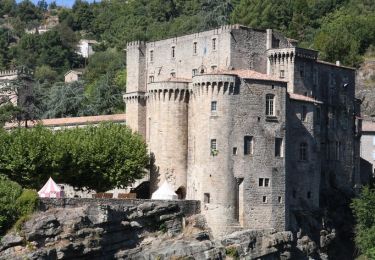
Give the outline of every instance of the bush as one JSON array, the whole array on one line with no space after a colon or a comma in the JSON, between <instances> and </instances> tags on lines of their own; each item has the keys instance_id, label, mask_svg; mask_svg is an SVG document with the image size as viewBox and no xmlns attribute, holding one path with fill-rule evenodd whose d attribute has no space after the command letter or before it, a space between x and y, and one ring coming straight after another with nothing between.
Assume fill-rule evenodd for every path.
<instances>
[{"instance_id":1,"label":"bush","mask_svg":"<svg viewBox=\"0 0 375 260\"><path fill-rule=\"evenodd\" d=\"M21 195L22 189L20 185L0 175L0 234L4 234L7 229L11 227L13 223L17 220L18 216L18 209L16 205L17 198Z\"/></svg>"},{"instance_id":2,"label":"bush","mask_svg":"<svg viewBox=\"0 0 375 260\"><path fill-rule=\"evenodd\" d=\"M19 215L22 216L26 216L34 212L38 204L39 198L38 194L35 190L25 189L24 189L21 195L17 198L16 203L16 207Z\"/></svg>"}]
</instances>

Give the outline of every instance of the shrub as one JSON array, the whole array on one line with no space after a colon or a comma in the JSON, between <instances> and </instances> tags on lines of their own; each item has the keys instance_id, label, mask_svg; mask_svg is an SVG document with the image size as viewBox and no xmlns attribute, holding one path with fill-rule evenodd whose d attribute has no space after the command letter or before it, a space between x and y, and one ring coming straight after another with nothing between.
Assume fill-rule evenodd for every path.
<instances>
[{"instance_id":1,"label":"shrub","mask_svg":"<svg viewBox=\"0 0 375 260\"><path fill-rule=\"evenodd\" d=\"M17 198L16 202L16 206L19 216L25 216L29 215L34 212L38 204L38 200L39 200L38 194L35 190L25 189L24 189L21 195Z\"/></svg>"},{"instance_id":2,"label":"shrub","mask_svg":"<svg viewBox=\"0 0 375 260\"><path fill-rule=\"evenodd\" d=\"M0 176L0 234L2 234L17 220L18 216L18 210L16 204L17 198L22 194L22 189L20 185L15 182L11 181L5 177Z\"/></svg>"}]
</instances>

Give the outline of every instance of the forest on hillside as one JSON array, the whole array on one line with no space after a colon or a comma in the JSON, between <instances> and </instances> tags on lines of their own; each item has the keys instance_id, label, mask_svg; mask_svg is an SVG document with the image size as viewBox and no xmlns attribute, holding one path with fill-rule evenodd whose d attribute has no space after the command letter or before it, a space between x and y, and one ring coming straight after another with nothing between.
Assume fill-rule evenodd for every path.
<instances>
[{"instance_id":1,"label":"forest on hillside","mask_svg":"<svg viewBox=\"0 0 375 260\"><path fill-rule=\"evenodd\" d=\"M320 58L333 62L339 60L346 65L359 67L365 55L375 48L375 2L371 0L112 0L90 3L81 0L77 0L71 8L59 7L53 1L49 6L45 0L40 0L35 6L30 0L25 0L18 3L14 0L0 0L0 70L25 67L33 71L34 89L34 118L45 118L118 113L125 110L121 97L125 87L126 72L125 67L125 47L127 42L135 40L153 40L211 29L226 24L238 23L255 28L271 28L279 30L289 37L298 40L301 46L320 50ZM95 53L87 60L76 54L77 43L81 39L93 39L99 42L95 47ZM63 82L64 73L74 68L84 68L83 81L67 84ZM58 24L45 33L29 33L35 28L48 25L48 20L52 17L58 17Z\"/></svg>"}]
</instances>

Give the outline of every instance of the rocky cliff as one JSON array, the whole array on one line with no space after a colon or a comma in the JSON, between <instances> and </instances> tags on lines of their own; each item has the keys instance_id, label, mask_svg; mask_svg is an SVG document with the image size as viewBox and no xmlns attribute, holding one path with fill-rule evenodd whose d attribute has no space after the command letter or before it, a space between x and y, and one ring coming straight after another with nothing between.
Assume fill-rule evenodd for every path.
<instances>
[{"instance_id":1,"label":"rocky cliff","mask_svg":"<svg viewBox=\"0 0 375 260\"><path fill-rule=\"evenodd\" d=\"M131 200L127 201L115 200L71 199L51 199L41 201L40 210L30 217L18 231L14 230L2 238L0 248L0 259L113 259L208 259L241 258L252 259L260 257L264 259L289 259L293 241L293 236L291 232L277 232L270 230L247 230L236 232L226 237L219 239L212 238L204 217L199 214L199 201L153 201Z\"/></svg>"}]
</instances>

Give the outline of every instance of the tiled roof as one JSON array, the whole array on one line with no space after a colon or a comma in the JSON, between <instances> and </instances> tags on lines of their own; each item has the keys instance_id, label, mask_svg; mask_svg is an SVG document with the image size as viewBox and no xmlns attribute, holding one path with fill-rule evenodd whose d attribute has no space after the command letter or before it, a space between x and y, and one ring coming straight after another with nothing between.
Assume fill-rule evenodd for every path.
<instances>
[{"instance_id":1,"label":"tiled roof","mask_svg":"<svg viewBox=\"0 0 375 260\"><path fill-rule=\"evenodd\" d=\"M362 123L362 132L375 132L375 122L371 121L367 121L363 120Z\"/></svg>"},{"instance_id":2,"label":"tiled roof","mask_svg":"<svg viewBox=\"0 0 375 260\"><path fill-rule=\"evenodd\" d=\"M82 125L93 124L103 122L125 122L126 118L126 114L115 114L113 115L108 115L92 116L80 117L58 118L46 119L34 121L28 121L28 127L31 127L36 125L39 124L46 126L52 127L77 125ZM5 125L5 129L9 129L13 128L18 127L18 123L8 123ZM21 126L24 126L25 122L21 122Z\"/></svg>"},{"instance_id":3,"label":"tiled roof","mask_svg":"<svg viewBox=\"0 0 375 260\"><path fill-rule=\"evenodd\" d=\"M266 80L283 82L287 82L287 81L282 79L265 74L252 70L239 69L237 70L229 70L219 71L211 74L223 74L236 75L241 78L255 79L262 80Z\"/></svg>"},{"instance_id":4,"label":"tiled roof","mask_svg":"<svg viewBox=\"0 0 375 260\"><path fill-rule=\"evenodd\" d=\"M310 102L319 104L323 104L323 102L317 100L311 97L306 96L298 94L293 93L289 93L289 95L290 99L306 102Z\"/></svg>"}]
</instances>

